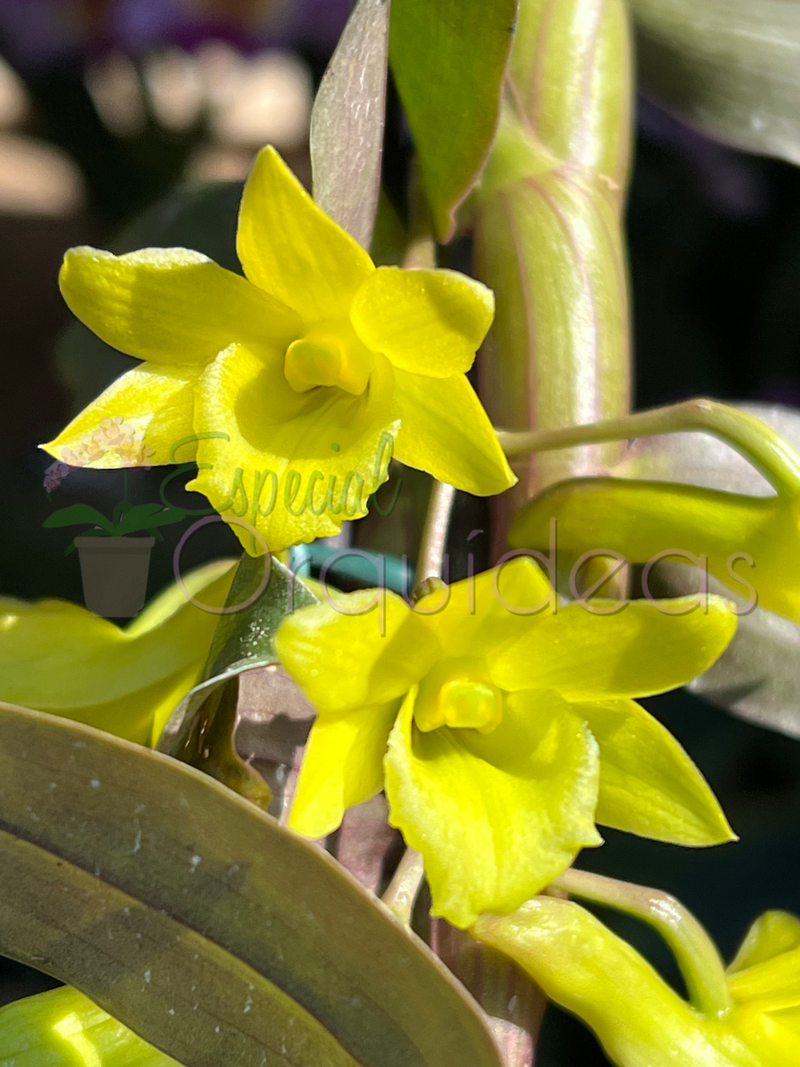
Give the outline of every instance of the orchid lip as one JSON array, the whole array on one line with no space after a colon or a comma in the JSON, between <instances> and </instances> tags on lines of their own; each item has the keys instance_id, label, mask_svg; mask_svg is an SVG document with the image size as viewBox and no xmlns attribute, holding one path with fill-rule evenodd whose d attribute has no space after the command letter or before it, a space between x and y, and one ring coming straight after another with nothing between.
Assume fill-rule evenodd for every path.
<instances>
[{"instance_id":1,"label":"orchid lip","mask_svg":"<svg viewBox=\"0 0 800 1067\"><path fill-rule=\"evenodd\" d=\"M355 396L362 395L367 388L373 361L373 355L353 336L342 335L342 331L322 329L314 331L291 343L287 349L284 361L284 374L290 387L299 394L317 387L337 387Z\"/></svg>"},{"instance_id":2,"label":"orchid lip","mask_svg":"<svg viewBox=\"0 0 800 1067\"><path fill-rule=\"evenodd\" d=\"M415 705L414 717L417 727L423 732L429 732L442 726L476 729L482 733L490 733L502 722L504 698L502 691L491 683L486 674L485 664L479 661L463 659L450 659L435 666L422 681Z\"/></svg>"}]
</instances>

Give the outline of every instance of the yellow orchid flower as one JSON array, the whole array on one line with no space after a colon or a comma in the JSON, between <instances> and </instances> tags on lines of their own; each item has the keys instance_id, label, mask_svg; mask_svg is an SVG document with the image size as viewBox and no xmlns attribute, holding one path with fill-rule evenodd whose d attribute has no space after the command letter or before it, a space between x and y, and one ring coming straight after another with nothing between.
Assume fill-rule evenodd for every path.
<instances>
[{"instance_id":1,"label":"yellow orchid flower","mask_svg":"<svg viewBox=\"0 0 800 1067\"><path fill-rule=\"evenodd\" d=\"M601 844L594 822L662 840L698 846L730 840L731 830L703 778L670 733L630 698L665 691L687 682L716 659L732 637L736 622L725 601L713 597L707 614L666 615L657 603L633 602L614 615L599 616L583 603L554 607L548 582L529 558L518 558L495 570L424 596L412 611L401 598L383 590L361 591L301 610L284 621L275 639L279 657L317 708L292 807L290 826L316 838L337 828L345 810L386 788L391 822L423 856L435 913L464 928L483 911L510 912L567 868L581 847Z\"/></svg>"},{"instance_id":2,"label":"yellow orchid flower","mask_svg":"<svg viewBox=\"0 0 800 1067\"><path fill-rule=\"evenodd\" d=\"M623 555L629 562L644 564L664 557L701 566L746 601L800 623L800 571L796 565L800 548L800 497L783 495L756 497L687 485L603 477L570 480L550 487L516 515L509 538L512 545L533 547L549 543L551 520L556 519L557 549L575 556L587 551L606 549Z\"/></svg>"},{"instance_id":3,"label":"yellow orchid flower","mask_svg":"<svg viewBox=\"0 0 800 1067\"><path fill-rule=\"evenodd\" d=\"M73 719L136 742L155 744L166 721L181 697L199 681L219 616L195 605L187 597L214 608L224 605L235 571L235 561L221 560L196 569L184 577L185 594L176 584L161 592L130 625L122 628L78 605L62 600L44 600L33 603L0 597L0 700Z\"/></svg>"},{"instance_id":4,"label":"yellow orchid flower","mask_svg":"<svg viewBox=\"0 0 800 1067\"><path fill-rule=\"evenodd\" d=\"M731 1017L731 1024L751 1046L757 1049L767 1067L795 1067L800 1061L800 920L787 912L774 911L763 914L753 925L728 970L729 986L735 1007Z\"/></svg>"},{"instance_id":5,"label":"yellow orchid flower","mask_svg":"<svg viewBox=\"0 0 800 1067\"><path fill-rule=\"evenodd\" d=\"M800 920L784 912L768 912L755 922L727 973L728 1006L717 1012L700 1011L681 998L630 945L621 939L577 903L552 897L540 897L528 902L514 914L506 917L482 916L471 931L478 938L511 956L532 976L550 998L584 1020L595 1032L611 1060L620 1067L796 1067L800 1060Z\"/></svg>"},{"instance_id":6,"label":"yellow orchid flower","mask_svg":"<svg viewBox=\"0 0 800 1067\"><path fill-rule=\"evenodd\" d=\"M154 465L182 460L196 459L200 471L189 487L203 493L222 515L244 516L276 553L289 545L338 532L344 519L365 515L368 496L387 478L392 449L398 459L479 496L501 493L515 481L483 408L465 376L493 318L493 295L485 286L455 271L376 267L362 247L316 206L273 148L262 150L245 185L236 244L246 277L229 272L197 252L181 249L147 249L118 257L88 247L69 250L60 275L61 290L72 311L110 345L145 361L116 381L44 449L59 460L71 453L105 418L121 416L140 432ZM246 530L233 527L251 555L263 550ZM91 467L119 466L113 451L86 464Z\"/></svg>"},{"instance_id":7,"label":"yellow orchid flower","mask_svg":"<svg viewBox=\"0 0 800 1067\"><path fill-rule=\"evenodd\" d=\"M0 1063L23 1067L157 1067L181 1067L175 1060L149 1045L75 989L66 986L22 999L0 1008Z\"/></svg>"}]
</instances>

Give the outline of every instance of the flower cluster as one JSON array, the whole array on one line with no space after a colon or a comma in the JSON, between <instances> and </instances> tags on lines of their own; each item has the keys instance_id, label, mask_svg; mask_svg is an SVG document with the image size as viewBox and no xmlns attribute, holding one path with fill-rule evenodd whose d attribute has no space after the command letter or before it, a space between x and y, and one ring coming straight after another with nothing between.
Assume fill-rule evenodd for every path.
<instances>
[{"instance_id":1,"label":"flower cluster","mask_svg":"<svg viewBox=\"0 0 800 1067\"><path fill-rule=\"evenodd\" d=\"M74 447L64 447L61 451L61 459L73 468L82 467L139 467L150 468L150 459L154 454L154 450L144 445L144 429L126 421L123 415L104 417L92 432L82 434Z\"/></svg>"},{"instance_id":2,"label":"flower cluster","mask_svg":"<svg viewBox=\"0 0 800 1067\"><path fill-rule=\"evenodd\" d=\"M291 826L314 838L336 829L346 808L386 789L392 822L423 855L436 913L465 928L483 912L509 913L569 866L580 848L600 844L596 823L695 847L731 839L731 829L704 780L675 740L632 699L680 686L707 668L726 647L736 625L727 602L711 597L706 613L683 613L648 601L623 604L615 614L588 611L579 603L542 611L554 592L530 559L523 559L425 597L413 609L395 595L367 590L298 612L284 621L275 641L281 660L318 708L291 813ZM260 551L248 530L255 527L273 551L337 531L344 519L365 515L368 497L385 481L392 452L403 462L477 495L501 494L514 480L498 439L466 376L494 315L493 295L486 287L454 271L375 267L366 251L318 208L273 149L261 152L244 189L236 241L244 278L187 249L147 249L117 257L88 247L69 251L60 275L63 294L72 310L108 343L142 360L79 415L46 449L62 463L101 467L173 462L176 448L199 466L193 483L223 517L248 517L235 528L248 552ZM383 598L384 629L370 611Z\"/></svg>"},{"instance_id":3,"label":"flower cluster","mask_svg":"<svg viewBox=\"0 0 800 1067\"><path fill-rule=\"evenodd\" d=\"M708 613L674 614L676 602L633 601L615 615L595 614L579 602L544 611L553 591L532 560L519 557L503 567L423 597L412 611L400 597L368 590L302 610L284 621L275 643L285 669L295 677L317 709L292 808L289 825L311 837L321 837L338 827L345 809L385 789L392 823L423 856L435 913L462 927L472 924L481 912L507 913L535 894L571 864L580 848L601 844L594 822L657 839L698 847L732 839L731 831L707 784L673 737L631 698L669 690L695 677L719 656L735 631L735 620L726 601L710 597ZM384 627L378 625L378 608L385 610Z\"/></svg>"},{"instance_id":4,"label":"flower cluster","mask_svg":"<svg viewBox=\"0 0 800 1067\"><path fill-rule=\"evenodd\" d=\"M274 551L338 531L344 518L365 515L368 497L388 476L388 462L375 466L389 434L397 459L475 494L500 494L515 481L487 416L465 375L492 321L493 293L473 279L449 270L408 270L374 266L367 252L317 207L273 148L264 149L245 186L236 245L247 278L226 271L201 254L185 249L148 249L118 257L88 247L69 250L60 277L63 296L75 314L107 342L145 362L116 381L45 448L57 459L70 464L88 429L125 414L143 436L154 464L174 462L174 446L182 442L182 458L197 460L199 471L190 487L202 492L222 515L246 516ZM130 465L120 444L87 460L95 468ZM256 552L249 534L234 526L247 551Z\"/></svg>"},{"instance_id":5,"label":"flower cluster","mask_svg":"<svg viewBox=\"0 0 800 1067\"><path fill-rule=\"evenodd\" d=\"M73 473L79 467L58 461L56 461L47 467L44 473L44 480L43 484L48 493L53 492L69 474Z\"/></svg>"}]
</instances>

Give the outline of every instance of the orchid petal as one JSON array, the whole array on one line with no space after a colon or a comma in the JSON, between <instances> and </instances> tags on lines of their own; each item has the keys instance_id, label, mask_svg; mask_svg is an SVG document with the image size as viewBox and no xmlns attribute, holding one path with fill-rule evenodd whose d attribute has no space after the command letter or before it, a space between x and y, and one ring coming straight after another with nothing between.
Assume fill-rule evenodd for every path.
<instances>
[{"instance_id":1,"label":"orchid petal","mask_svg":"<svg viewBox=\"0 0 800 1067\"><path fill-rule=\"evenodd\" d=\"M615 614L594 614L614 605L603 601L575 602L559 608L556 614L545 612L535 617L524 636L488 656L493 683L507 690L554 688L570 701L653 695L684 685L711 665L722 653L734 634L737 621L727 601L717 597L708 597L708 612L700 611L693 597L661 602L644 600L628 602ZM676 614L684 608L690 613Z\"/></svg>"},{"instance_id":2,"label":"orchid petal","mask_svg":"<svg viewBox=\"0 0 800 1067\"><path fill-rule=\"evenodd\" d=\"M63 296L74 314L107 343L131 356L161 364L205 364L233 342L240 341L256 349L287 346L298 334L300 322L289 308L198 252L180 248L149 248L119 256L89 247L77 247L66 252L59 279Z\"/></svg>"},{"instance_id":3,"label":"orchid petal","mask_svg":"<svg viewBox=\"0 0 800 1067\"><path fill-rule=\"evenodd\" d=\"M501 493L517 481L509 467L490 422L472 387L462 374L439 379L395 369L395 393L401 418L401 426L395 449L396 458L406 464L426 471L439 480L479 496Z\"/></svg>"},{"instance_id":4,"label":"orchid petal","mask_svg":"<svg viewBox=\"0 0 800 1067\"><path fill-rule=\"evenodd\" d=\"M440 652L439 644L425 629L423 621L413 614L400 597L384 588L344 594L323 587L320 591L321 603L290 615L283 623L276 638L276 649L286 670L303 684L304 692L322 716L331 717L369 705L385 704L401 696L426 673ZM319 670L319 664L326 664L326 670Z\"/></svg>"},{"instance_id":5,"label":"orchid petal","mask_svg":"<svg viewBox=\"0 0 800 1067\"><path fill-rule=\"evenodd\" d=\"M427 629L436 636L447 655L454 657L476 656L483 659L493 648L501 648L523 637L531 627L531 614L545 610L556 601L549 584L539 567L529 557L520 557L507 562L504 566L487 571L448 586L445 590L438 589L420 598L413 610L424 619Z\"/></svg>"},{"instance_id":6,"label":"orchid petal","mask_svg":"<svg viewBox=\"0 0 800 1067\"><path fill-rule=\"evenodd\" d=\"M673 558L703 566L705 556L710 573L738 592L743 585L746 598L756 593L756 604L800 623L800 584L792 580L800 544L800 502L777 497L751 497L691 486L620 479L598 478L563 482L545 491L516 516L509 539L516 546L536 546L547 541L551 519L556 518L559 548L576 554L588 549L603 549L621 553L629 562L646 564L660 557Z\"/></svg>"},{"instance_id":7,"label":"orchid petal","mask_svg":"<svg viewBox=\"0 0 800 1067\"><path fill-rule=\"evenodd\" d=\"M125 630L77 605L65 601L47 600L31 603L0 597L0 700L62 715L140 742L147 741L155 715L162 723L179 699L200 678L218 617L196 606L170 588L153 601L137 621ZM233 561L224 560L201 567L183 579L187 595L215 607L223 604L233 577Z\"/></svg>"},{"instance_id":8,"label":"orchid petal","mask_svg":"<svg viewBox=\"0 0 800 1067\"><path fill-rule=\"evenodd\" d=\"M202 492L220 513L240 517L258 530L272 552L340 530L343 520L365 515L367 497L388 477L388 460L395 423L392 393L392 367L384 357L377 356L367 392L356 397L337 389L317 389L300 395L289 387L276 360L268 364L242 346L231 346L206 368L198 383L194 428L217 434L197 443L198 475L187 487ZM250 555L261 555L264 546L246 529L233 523L233 529Z\"/></svg>"},{"instance_id":9,"label":"orchid petal","mask_svg":"<svg viewBox=\"0 0 800 1067\"><path fill-rule=\"evenodd\" d=\"M324 836L340 826L346 808L369 799L380 791L383 785L383 760L389 735L400 705L398 700L387 704L364 707L336 718L319 717L314 724L306 747L288 824L298 832L313 838Z\"/></svg>"},{"instance_id":10,"label":"orchid petal","mask_svg":"<svg viewBox=\"0 0 800 1067\"><path fill-rule=\"evenodd\" d=\"M729 973L733 974L769 960L777 956L800 948L800 919L788 912L773 910L763 914L752 924L728 969Z\"/></svg>"},{"instance_id":11,"label":"orchid petal","mask_svg":"<svg viewBox=\"0 0 800 1067\"><path fill-rule=\"evenodd\" d=\"M600 824L652 839L698 847L736 840L716 799L699 771L675 738L648 712L632 700L615 700L601 703L574 705L574 713L585 720L600 748L600 776L596 821Z\"/></svg>"},{"instance_id":12,"label":"orchid petal","mask_svg":"<svg viewBox=\"0 0 800 1067\"><path fill-rule=\"evenodd\" d=\"M114 469L137 464L124 457L107 445L102 433L102 424L109 419L122 417L125 424L141 435L140 449L141 464L161 465L195 458L196 445L193 439L186 442L178 454L173 454L174 446L186 438L193 438L194 389L202 368L188 365L162 366L146 363L129 371L114 382L94 401L81 411L55 439L40 447L59 460L95 469Z\"/></svg>"},{"instance_id":13,"label":"orchid petal","mask_svg":"<svg viewBox=\"0 0 800 1067\"><path fill-rule=\"evenodd\" d=\"M274 148L268 146L258 155L245 187L240 211L237 238L237 250L247 277L256 286L299 314L305 325L345 318L356 291L375 269L369 256L354 239L319 209Z\"/></svg>"},{"instance_id":14,"label":"orchid petal","mask_svg":"<svg viewBox=\"0 0 800 1067\"><path fill-rule=\"evenodd\" d=\"M777 1067L785 1065L760 1057L734 1033L728 1020L710 1019L695 1010L672 989L642 956L576 902L544 896L527 902L510 917L482 916L471 933L483 942L511 957L535 980L547 997L588 1023L612 1062L625 1067Z\"/></svg>"},{"instance_id":15,"label":"orchid petal","mask_svg":"<svg viewBox=\"0 0 800 1067\"><path fill-rule=\"evenodd\" d=\"M424 734L413 725L416 686L407 696L389 740L385 771L391 823L401 830L407 843L422 853L433 899L432 912L460 927L471 925L482 911L507 913L538 892L570 864L581 847L600 844L593 819L597 796L598 770L597 746L583 723L555 693L522 694L508 698L502 723L488 736L474 730L441 728Z\"/></svg>"},{"instance_id":16,"label":"orchid petal","mask_svg":"<svg viewBox=\"0 0 800 1067\"><path fill-rule=\"evenodd\" d=\"M420 375L442 378L465 372L471 367L477 350L489 329L494 313L493 293L480 283L458 272L447 270L405 270L398 267L379 267L358 290L351 309L351 321L361 341L372 351L381 352L399 369Z\"/></svg>"}]
</instances>

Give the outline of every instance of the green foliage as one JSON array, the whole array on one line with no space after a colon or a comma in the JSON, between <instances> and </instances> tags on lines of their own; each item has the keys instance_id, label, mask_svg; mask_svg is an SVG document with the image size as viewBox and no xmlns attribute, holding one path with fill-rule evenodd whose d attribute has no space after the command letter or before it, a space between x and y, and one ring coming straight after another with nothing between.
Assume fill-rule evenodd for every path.
<instances>
[{"instance_id":1,"label":"green foliage","mask_svg":"<svg viewBox=\"0 0 800 1067\"><path fill-rule=\"evenodd\" d=\"M209 652L202 680L184 695L165 726L157 746L160 751L198 768L265 809L271 798L270 791L260 775L237 755L234 742L239 674L243 671L277 663L274 636L283 619L299 607L317 603L317 598L287 568L271 557L252 557L245 555L239 562L226 605L229 609L245 604L242 611L231 610L221 616Z\"/></svg>"},{"instance_id":2,"label":"green foliage","mask_svg":"<svg viewBox=\"0 0 800 1067\"><path fill-rule=\"evenodd\" d=\"M5 704L0 707L0 805L4 813L0 841L0 951L72 983L141 1036L188 1067L227 1063L246 1067L446 1067L501 1067L496 1049L472 1002L429 952L327 855L297 838L247 802L194 769L89 728Z\"/></svg>"},{"instance_id":3,"label":"green foliage","mask_svg":"<svg viewBox=\"0 0 800 1067\"><path fill-rule=\"evenodd\" d=\"M455 229L455 211L474 185L485 162L496 129L503 78L509 53L517 10L517 0L439 0L393 0L391 21L390 61L419 156L422 178L439 239L450 240Z\"/></svg>"},{"instance_id":4,"label":"green foliage","mask_svg":"<svg viewBox=\"0 0 800 1067\"><path fill-rule=\"evenodd\" d=\"M790 0L672 0L630 0L638 32L638 62L644 87L677 114L710 136L746 150L800 163L800 4Z\"/></svg>"},{"instance_id":5,"label":"green foliage","mask_svg":"<svg viewBox=\"0 0 800 1067\"><path fill-rule=\"evenodd\" d=\"M88 531L89 535L106 535L114 537L120 537L144 531L154 536L158 527L182 521L186 516L186 510L170 506L165 507L158 503L151 503L136 505L124 501L117 504L110 520L92 506L85 504L74 504L59 510L47 517L43 523L44 528L59 528L74 525L89 525L98 529Z\"/></svg>"}]
</instances>

